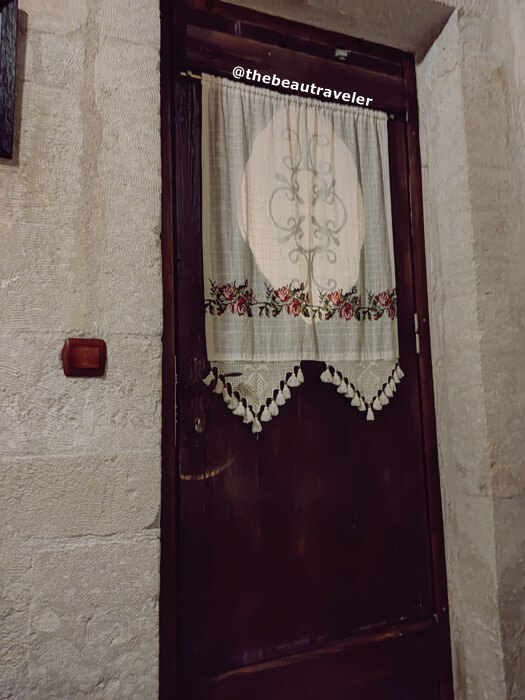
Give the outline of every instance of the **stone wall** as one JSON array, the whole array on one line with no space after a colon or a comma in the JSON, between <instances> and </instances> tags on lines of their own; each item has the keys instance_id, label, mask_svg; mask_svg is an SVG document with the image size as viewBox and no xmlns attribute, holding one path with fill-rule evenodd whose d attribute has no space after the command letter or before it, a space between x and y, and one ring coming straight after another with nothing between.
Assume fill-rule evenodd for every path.
<instances>
[{"instance_id":1,"label":"stone wall","mask_svg":"<svg viewBox=\"0 0 525 700\"><path fill-rule=\"evenodd\" d=\"M443 496L455 679L458 698L523 698L525 693L525 474L523 420L525 409L525 377L523 373L524 319L520 297L525 278L524 215L524 131L519 107L525 66L519 60L524 27L524 3L463 2L418 68L418 80L425 202L425 220L430 296L433 359Z\"/></svg>"},{"instance_id":2,"label":"stone wall","mask_svg":"<svg viewBox=\"0 0 525 700\"><path fill-rule=\"evenodd\" d=\"M2 313L0 360L0 698L155 697L157 692L158 629L157 624L160 455L161 327L158 4L152 0L21 0L16 159L12 164L0 161L0 306ZM418 55L418 82L432 342L456 693L457 700L517 700L525 695L524 609L525 511L522 418L525 412L525 381L522 358L525 336L521 297L525 274L525 104L525 0L296 0L235 0L246 5L413 51ZM66 336L103 336L108 344L108 371L103 379L65 379L58 356Z\"/></svg>"},{"instance_id":3,"label":"stone wall","mask_svg":"<svg viewBox=\"0 0 525 700\"><path fill-rule=\"evenodd\" d=\"M158 631L162 294L160 248L159 11L156 0L21 0L16 154L14 162L0 161L0 306L1 310L0 351L0 698L157 697ZM59 354L66 336L104 337L108 347L108 366L105 378L73 379L63 376Z\"/></svg>"}]
</instances>

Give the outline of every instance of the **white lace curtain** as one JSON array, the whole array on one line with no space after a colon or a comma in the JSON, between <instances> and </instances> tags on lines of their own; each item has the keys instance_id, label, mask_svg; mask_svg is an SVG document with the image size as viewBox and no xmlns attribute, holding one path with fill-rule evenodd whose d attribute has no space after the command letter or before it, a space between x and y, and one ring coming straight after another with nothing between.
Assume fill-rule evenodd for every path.
<instances>
[{"instance_id":1,"label":"white lace curtain","mask_svg":"<svg viewBox=\"0 0 525 700\"><path fill-rule=\"evenodd\" d=\"M207 351L210 369L203 381L222 397L228 408L258 433L273 418L303 380L302 360L318 360L325 364L319 379L332 384L346 402L364 413L369 421L391 401L403 374L398 362L397 314L391 218L386 115L379 112L296 97L203 75L202 86L202 229Z\"/></svg>"}]
</instances>

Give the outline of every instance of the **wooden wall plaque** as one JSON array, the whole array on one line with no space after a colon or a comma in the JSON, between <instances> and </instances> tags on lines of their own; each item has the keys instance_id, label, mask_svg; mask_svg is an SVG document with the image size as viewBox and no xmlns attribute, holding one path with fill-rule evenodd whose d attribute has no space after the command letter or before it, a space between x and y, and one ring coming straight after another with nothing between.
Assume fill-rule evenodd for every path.
<instances>
[{"instance_id":1,"label":"wooden wall plaque","mask_svg":"<svg viewBox=\"0 0 525 700\"><path fill-rule=\"evenodd\" d=\"M16 61L17 27L17 0L0 0L0 158L12 159L13 153L14 118L15 109Z\"/></svg>"}]
</instances>

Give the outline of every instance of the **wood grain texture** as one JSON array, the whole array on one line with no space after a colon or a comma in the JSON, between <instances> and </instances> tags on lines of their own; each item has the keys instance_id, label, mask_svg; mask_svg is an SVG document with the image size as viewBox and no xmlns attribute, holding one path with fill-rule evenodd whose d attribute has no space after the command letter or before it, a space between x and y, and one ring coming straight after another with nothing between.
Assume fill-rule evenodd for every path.
<instances>
[{"instance_id":1,"label":"wood grain texture","mask_svg":"<svg viewBox=\"0 0 525 700\"><path fill-rule=\"evenodd\" d=\"M386 75L394 75L402 78L402 62L387 61L379 56L373 56L368 53L363 53L350 37L344 37L342 44L338 42L336 47L339 51L336 58L336 49L333 42L330 43L323 32L314 38L290 31L289 22L272 28L250 21L235 19L233 13L226 15L212 15L208 13L190 9L187 15L188 25L205 28L239 36L245 38L329 60L339 65L344 64L354 67L359 67L380 72ZM348 52L345 58L340 52ZM329 39L331 33L326 33ZM245 10L240 7L236 10Z\"/></svg>"},{"instance_id":2,"label":"wood grain texture","mask_svg":"<svg viewBox=\"0 0 525 700\"><path fill-rule=\"evenodd\" d=\"M6 3L0 3L0 126L0 157L9 159L13 158L14 117L15 111L16 58L17 28L17 0L11 0Z\"/></svg>"},{"instance_id":3,"label":"wood grain texture","mask_svg":"<svg viewBox=\"0 0 525 700\"><path fill-rule=\"evenodd\" d=\"M258 664L197 682L186 697L201 700L269 700L318 700L323 697L332 700L429 700L439 700L436 670L431 658L435 652L432 637L428 635L430 623L419 623L411 625L402 625L390 630L358 635L317 650L271 662Z\"/></svg>"},{"instance_id":4,"label":"wood grain texture","mask_svg":"<svg viewBox=\"0 0 525 700\"><path fill-rule=\"evenodd\" d=\"M453 698L452 665L450 649L450 634L443 526L434 397L430 336L424 234L423 202L416 76L414 58L408 55L403 62L404 78L407 87L408 101L407 121L405 126L408 166L407 170L410 208L411 241L414 275L415 308L418 314L421 351L419 357L420 407L423 435L429 519L429 529L431 536L435 615L438 623L439 641L440 681L443 697Z\"/></svg>"},{"instance_id":5,"label":"wood grain texture","mask_svg":"<svg viewBox=\"0 0 525 700\"><path fill-rule=\"evenodd\" d=\"M335 48L345 49L351 52L350 62L354 65L354 54L363 58L369 66L371 62L381 61L388 64L383 70L387 73L396 72L406 56L405 52L397 49L308 25L217 0L187 0L185 4L189 10L187 17L188 23L200 23L205 22L210 26L231 26L230 32L240 36L249 36L253 32L263 35L275 45L283 45L289 48L297 48L296 41L312 45L311 53L317 56L319 51L331 52L334 57Z\"/></svg>"},{"instance_id":6,"label":"wood grain texture","mask_svg":"<svg viewBox=\"0 0 525 700\"><path fill-rule=\"evenodd\" d=\"M175 458L176 440L175 430L176 414L175 329L176 320L175 297L174 245L175 187L174 157L175 140L173 110L173 97L171 80L173 56L170 39L182 24L175 24L177 16L169 0L161 0L161 124L162 188L162 229L161 233L163 288L162 419L161 542L161 569L159 634L160 638L159 661L159 686L161 698L171 698L175 696L177 678L176 674L175 651L177 640L177 584L175 564L177 555L177 498L178 490L177 467Z\"/></svg>"},{"instance_id":7,"label":"wood grain texture","mask_svg":"<svg viewBox=\"0 0 525 700\"><path fill-rule=\"evenodd\" d=\"M334 90L355 92L373 99L372 108L400 113L406 110L406 88L400 76L374 71L368 67L348 65L255 40L225 33L212 29L189 25L187 32L187 43L186 64L194 70L205 70L231 79L233 68L238 65L246 68L255 68L266 74L276 73L279 77L312 83Z\"/></svg>"},{"instance_id":8,"label":"wood grain texture","mask_svg":"<svg viewBox=\"0 0 525 700\"><path fill-rule=\"evenodd\" d=\"M386 409L369 424L331 389L319 381L320 363L304 363L305 382L275 421L268 425L258 440L224 408L223 401L202 385L206 356L203 314L199 312L203 296L200 228L200 83L181 79L177 88L176 132L179 145L176 166L181 175L177 189L178 345L178 466L183 475L219 472L213 479L180 481L179 543L180 665L186 697L199 697L197 688L208 687L206 697L215 697L207 680L242 667L310 652L365 630L421 620L428 622L425 645L433 648L437 632L433 620L434 604L417 362L414 340L414 285L411 254L406 147L403 121L390 121L389 131L396 271L400 313L399 328L401 362L406 374L396 396L395 406ZM380 663L375 678L363 686L369 697L379 697L380 675L393 679ZM337 684L340 692L357 680L340 668ZM230 690L216 697L250 697L252 680L236 695ZM430 684L425 693L431 698L438 672L437 663L426 677ZM371 669L377 650L371 647L365 654ZM305 688L299 684L291 697L302 697ZM400 693L404 686L398 678L396 692ZM234 684L248 683L238 676ZM329 673L321 663L319 673ZM296 669L297 680L305 673Z\"/></svg>"},{"instance_id":9,"label":"wood grain texture","mask_svg":"<svg viewBox=\"0 0 525 700\"><path fill-rule=\"evenodd\" d=\"M433 409L427 347L417 356L414 335L414 311L426 314L422 228L415 236L418 192L414 140L404 118L414 119L415 84L409 74L411 58L407 54L219 3L191 0L182 24L185 46L180 41L171 69L187 68L224 74L249 59L254 67L284 75L291 64L298 77L311 80L333 68L332 47L352 47L348 65L336 64L336 82L362 77L370 91L376 89L382 108L398 115L388 125L401 364L406 374L392 405L369 424L319 379L319 363L304 363L305 383L257 440L241 421L234 421L221 400L201 383L206 364L201 246L200 157L200 82L178 78L174 80L175 199L177 396L177 462L180 480L169 486L168 503L177 502L176 533L162 534L176 543L177 643L164 651L164 698L175 684L167 664L178 665L176 689L186 698L339 698L394 699L452 698L438 470L432 433ZM175 568L174 557L165 566Z\"/></svg>"}]
</instances>

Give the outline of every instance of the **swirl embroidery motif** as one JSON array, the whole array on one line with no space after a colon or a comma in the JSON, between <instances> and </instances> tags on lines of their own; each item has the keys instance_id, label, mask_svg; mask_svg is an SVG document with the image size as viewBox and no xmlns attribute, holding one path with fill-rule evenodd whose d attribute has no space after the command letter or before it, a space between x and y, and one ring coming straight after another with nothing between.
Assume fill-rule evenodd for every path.
<instances>
[{"instance_id":1,"label":"swirl embroidery motif","mask_svg":"<svg viewBox=\"0 0 525 700\"><path fill-rule=\"evenodd\" d=\"M336 181L333 175L332 165L327 159L315 164L314 152L330 146L330 138L316 133L308 138L306 148L302 147L297 133L289 128L285 128L281 134L290 144L291 155L287 155L281 160L286 172L276 173L275 177L282 184L274 189L269 199L269 215L274 225L285 234L278 239L281 244L292 242L292 247L288 254L289 260L296 265L302 258L306 265L306 277L302 282L308 290L314 285L329 292L337 287L337 280L330 278L325 281L317 279L314 270L316 260L323 256L328 263L333 264L337 261L336 247L340 246L339 235L346 225L348 220L347 210L342 200L336 192ZM309 219L314 228L307 234L304 227L306 215L289 216L285 221L279 218L277 200L282 196L302 208L308 208L313 211ZM301 190L299 177L301 173L310 175L313 182L311 191L306 195ZM322 220L320 212L328 208L329 213ZM301 281L297 279L292 281L298 285ZM305 196L309 198L308 204L305 203ZM292 145L297 152L294 157ZM309 244L314 239L314 245Z\"/></svg>"}]
</instances>

